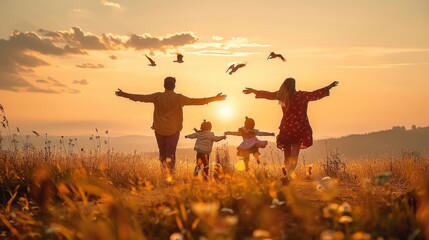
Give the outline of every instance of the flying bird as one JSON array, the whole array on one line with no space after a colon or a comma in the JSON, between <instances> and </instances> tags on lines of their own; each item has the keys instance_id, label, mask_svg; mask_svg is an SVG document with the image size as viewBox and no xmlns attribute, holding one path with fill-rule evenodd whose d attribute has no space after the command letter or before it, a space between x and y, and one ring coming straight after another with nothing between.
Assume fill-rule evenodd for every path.
<instances>
[{"instance_id":1,"label":"flying bird","mask_svg":"<svg viewBox=\"0 0 429 240\"><path fill-rule=\"evenodd\" d=\"M177 53L177 60L173 61L174 62L181 63L185 62L183 60L183 55L179 53Z\"/></svg>"},{"instance_id":2,"label":"flying bird","mask_svg":"<svg viewBox=\"0 0 429 240\"><path fill-rule=\"evenodd\" d=\"M153 60L145 54L146 58L150 61L150 64L147 65L151 66L156 66L156 64L154 60Z\"/></svg>"},{"instance_id":3,"label":"flying bird","mask_svg":"<svg viewBox=\"0 0 429 240\"><path fill-rule=\"evenodd\" d=\"M230 66L227 70L226 72L230 71L229 72L230 75L236 71L240 68L244 67L245 65L246 67L246 63L235 63L231 65Z\"/></svg>"},{"instance_id":4,"label":"flying bird","mask_svg":"<svg viewBox=\"0 0 429 240\"><path fill-rule=\"evenodd\" d=\"M269 59L273 59L278 57L284 62L286 61L284 57L280 54L277 54L273 52L271 52L268 57L267 60Z\"/></svg>"}]
</instances>

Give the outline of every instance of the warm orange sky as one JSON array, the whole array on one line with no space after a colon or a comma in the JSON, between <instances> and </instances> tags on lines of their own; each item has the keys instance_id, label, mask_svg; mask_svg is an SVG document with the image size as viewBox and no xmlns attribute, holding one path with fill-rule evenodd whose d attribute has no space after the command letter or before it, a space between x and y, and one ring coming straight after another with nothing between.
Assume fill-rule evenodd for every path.
<instances>
[{"instance_id":1,"label":"warm orange sky","mask_svg":"<svg viewBox=\"0 0 429 240\"><path fill-rule=\"evenodd\" d=\"M222 92L228 95L227 101L213 103L206 106L186 107L183 134L189 133L206 118L213 123L215 133L220 134L227 130L235 130L243 124L245 116L254 117L257 129L279 133L277 129L281 118L281 110L277 102L255 99L240 92L246 87L275 91L286 77L296 77L298 90L314 90L337 80L341 83L333 89L330 97L309 104L309 115L315 138L361 133L390 128L395 125L429 126L428 96L429 82L429 1L370 0L350 1L339 0L313 1L261 1L257 0L235 1L162 1L89 0L71 1L45 0L32 1L16 0L1 0L0 5L0 103L4 106L11 125L27 132L34 130L52 135L92 135L96 127L103 130L108 129L112 135L153 135L151 127L153 105L133 102L114 96L116 88L135 93L150 93L163 90L163 78L173 75L177 80L176 92L192 97L207 97ZM249 65L230 76L225 72L230 62L245 61ZM282 53L287 59L286 64L277 59L265 60L271 51ZM172 63L178 50L184 55L184 64ZM157 67L149 67L144 54L150 55L157 63Z\"/></svg>"}]
</instances>

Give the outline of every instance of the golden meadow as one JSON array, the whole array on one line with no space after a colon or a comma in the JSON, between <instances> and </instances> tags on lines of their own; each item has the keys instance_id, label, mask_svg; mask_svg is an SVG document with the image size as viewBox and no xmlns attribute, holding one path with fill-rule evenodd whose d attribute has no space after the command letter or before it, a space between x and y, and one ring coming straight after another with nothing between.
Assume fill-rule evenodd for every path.
<instances>
[{"instance_id":1,"label":"golden meadow","mask_svg":"<svg viewBox=\"0 0 429 240\"><path fill-rule=\"evenodd\" d=\"M53 139L36 131L30 136L22 136L19 128L11 130L2 106L2 114L0 162L0 239L169 239L173 240L188 239L200 240L209 239L319 239L327 240L344 239L362 240L368 239L429 239L429 183L427 175L429 171L429 157L414 153L377 159L341 161L341 155L330 153L325 160L304 164L300 162L293 180L289 185L282 185L280 166L271 163L268 156L261 156L262 164L257 165L251 160L251 172L243 172L242 162L229 154L227 145L218 145L212 155L209 181L205 182L202 177L192 177L194 159L178 159L177 172L173 177L162 173L157 158L143 153L127 153L114 151L108 140L108 130L89 137L93 144L89 149L80 148L78 140L65 138ZM37 148L28 142L32 138L43 138L44 148Z\"/></svg>"}]
</instances>

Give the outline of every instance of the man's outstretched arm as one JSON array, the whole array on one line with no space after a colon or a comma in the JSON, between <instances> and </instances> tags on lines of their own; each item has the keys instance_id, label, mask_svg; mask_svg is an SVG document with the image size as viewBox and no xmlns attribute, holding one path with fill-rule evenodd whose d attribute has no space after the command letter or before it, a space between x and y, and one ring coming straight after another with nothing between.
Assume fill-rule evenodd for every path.
<instances>
[{"instance_id":1,"label":"man's outstretched arm","mask_svg":"<svg viewBox=\"0 0 429 240\"><path fill-rule=\"evenodd\" d=\"M153 94L144 95L140 94L132 94L124 92L120 89L119 90L119 87L117 91L115 91L115 95L121 97L127 98L133 101L148 102L154 102L155 97L155 93Z\"/></svg>"},{"instance_id":2,"label":"man's outstretched arm","mask_svg":"<svg viewBox=\"0 0 429 240\"><path fill-rule=\"evenodd\" d=\"M217 101L221 101L225 100L227 96L221 93L220 93L215 96L206 98L190 98L182 95L182 99L181 97L183 107L184 106L187 105L202 105L207 104L211 102Z\"/></svg>"}]
</instances>

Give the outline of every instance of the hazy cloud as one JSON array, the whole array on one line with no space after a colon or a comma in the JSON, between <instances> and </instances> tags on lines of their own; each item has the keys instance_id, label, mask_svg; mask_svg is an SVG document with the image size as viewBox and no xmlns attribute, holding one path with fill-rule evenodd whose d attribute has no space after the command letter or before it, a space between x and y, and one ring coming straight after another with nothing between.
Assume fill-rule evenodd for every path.
<instances>
[{"instance_id":1,"label":"hazy cloud","mask_svg":"<svg viewBox=\"0 0 429 240\"><path fill-rule=\"evenodd\" d=\"M76 65L75 64L76 67L81 68L98 69L106 67L102 64L85 63L84 63Z\"/></svg>"},{"instance_id":2,"label":"hazy cloud","mask_svg":"<svg viewBox=\"0 0 429 240\"><path fill-rule=\"evenodd\" d=\"M68 93L75 94L77 94L81 92L80 90L74 89L68 89Z\"/></svg>"},{"instance_id":3,"label":"hazy cloud","mask_svg":"<svg viewBox=\"0 0 429 240\"><path fill-rule=\"evenodd\" d=\"M82 79L80 80L73 80L72 84L73 82L73 84L84 85L88 85L89 83L86 79Z\"/></svg>"},{"instance_id":4,"label":"hazy cloud","mask_svg":"<svg viewBox=\"0 0 429 240\"><path fill-rule=\"evenodd\" d=\"M35 67L50 65L49 63L39 57L34 55L34 53L38 53L44 55L58 56L72 54L82 54L81 51L66 44L62 47L57 46L48 39L46 39L33 32L20 32L16 31L7 39L0 39L0 89L18 92L29 92L52 93L59 93L59 92L48 87L43 88L35 86L21 75L27 73L32 72ZM52 86L58 87L62 83L52 78L48 78L48 80L40 81L37 83L45 84L49 83Z\"/></svg>"},{"instance_id":5,"label":"hazy cloud","mask_svg":"<svg viewBox=\"0 0 429 240\"><path fill-rule=\"evenodd\" d=\"M100 3L105 6L117 8L121 8L120 4L113 2L112 2L105 0L100 0Z\"/></svg>"},{"instance_id":6,"label":"hazy cloud","mask_svg":"<svg viewBox=\"0 0 429 240\"><path fill-rule=\"evenodd\" d=\"M248 38L236 37L229 39L225 39L219 36L212 36L210 40L215 40L215 42L211 41L205 42L200 42L187 45L185 48L190 48L196 50L191 53L198 55L225 56L247 56L255 54L259 54L261 52L255 51L255 48L266 48L272 46L268 44L263 44L255 43L251 42ZM251 51L243 51L243 49L249 50Z\"/></svg>"},{"instance_id":7,"label":"hazy cloud","mask_svg":"<svg viewBox=\"0 0 429 240\"><path fill-rule=\"evenodd\" d=\"M190 32L183 32L181 33L177 33L163 37L154 37L149 34L145 34L141 35L132 34L125 44L126 47L133 48L137 50L152 50L164 51L170 48L175 48L195 43L199 39L194 33Z\"/></svg>"}]
</instances>

